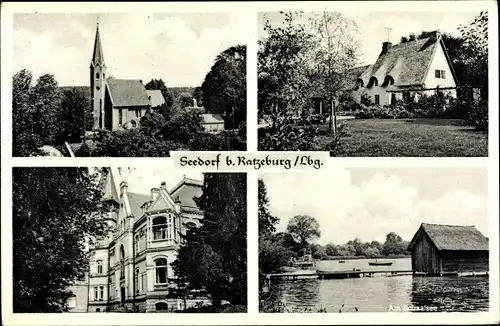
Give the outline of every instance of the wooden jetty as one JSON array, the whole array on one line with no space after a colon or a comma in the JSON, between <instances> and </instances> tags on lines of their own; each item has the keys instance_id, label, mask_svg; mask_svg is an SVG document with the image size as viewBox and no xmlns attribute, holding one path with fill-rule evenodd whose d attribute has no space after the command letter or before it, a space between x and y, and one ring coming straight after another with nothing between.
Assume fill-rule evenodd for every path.
<instances>
[{"instance_id":1,"label":"wooden jetty","mask_svg":"<svg viewBox=\"0 0 500 326\"><path fill-rule=\"evenodd\" d=\"M359 270L355 270L333 271L323 271L307 272L287 273L267 274L266 278L270 280L273 279L287 280L310 279L341 279L352 278L371 277L377 274L384 274L388 276L411 275L425 275L425 273L421 273L410 270Z\"/></svg>"}]
</instances>

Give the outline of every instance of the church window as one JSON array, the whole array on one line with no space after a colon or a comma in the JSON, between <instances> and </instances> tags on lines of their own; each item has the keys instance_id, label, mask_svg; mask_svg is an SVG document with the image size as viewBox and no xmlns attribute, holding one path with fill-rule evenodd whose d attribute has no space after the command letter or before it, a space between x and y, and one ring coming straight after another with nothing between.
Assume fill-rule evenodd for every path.
<instances>
[{"instance_id":1,"label":"church window","mask_svg":"<svg viewBox=\"0 0 500 326\"><path fill-rule=\"evenodd\" d=\"M97 272L98 274L102 274L103 272L103 265L102 260L98 260L97 263Z\"/></svg>"},{"instance_id":2,"label":"church window","mask_svg":"<svg viewBox=\"0 0 500 326\"><path fill-rule=\"evenodd\" d=\"M159 217L156 217L153 221L153 240L163 240L168 239L170 235L169 232L169 226L167 222L167 218L163 216Z\"/></svg>"},{"instance_id":3,"label":"church window","mask_svg":"<svg viewBox=\"0 0 500 326\"><path fill-rule=\"evenodd\" d=\"M99 73L97 71L96 76L97 80L99 77Z\"/></svg>"},{"instance_id":4,"label":"church window","mask_svg":"<svg viewBox=\"0 0 500 326\"><path fill-rule=\"evenodd\" d=\"M167 260L164 258L160 258L156 260L155 261L156 280L156 284L166 284L167 282Z\"/></svg>"}]
</instances>

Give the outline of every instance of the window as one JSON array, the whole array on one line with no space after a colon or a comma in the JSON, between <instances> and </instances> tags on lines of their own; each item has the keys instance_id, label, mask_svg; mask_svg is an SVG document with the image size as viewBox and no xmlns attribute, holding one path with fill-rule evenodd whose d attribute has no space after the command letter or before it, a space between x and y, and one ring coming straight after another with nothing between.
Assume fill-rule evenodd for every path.
<instances>
[{"instance_id":1,"label":"window","mask_svg":"<svg viewBox=\"0 0 500 326\"><path fill-rule=\"evenodd\" d=\"M168 310L168 306L167 303L163 302L159 302L155 304L155 307L156 311L164 311Z\"/></svg>"},{"instance_id":2,"label":"window","mask_svg":"<svg viewBox=\"0 0 500 326\"><path fill-rule=\"evenodd\" d=\"M105 73L103 73L103 79L105 79Z\"/></svg>"},{"instance_id":3,"label":"window","mask_svg":"<svg viewBox=\"0 0 500 326\"><path fill-rule=\"evenodd\" d=\"M435 70L435 78L439 78L444 79L446 78L445 73L445 71L443 70Z\"/></svg>"},{"instance_id":4,"label":"window","mask_svg":"<svg viewBox=\"0 0 500 326\"><path fill-rule=\"evenodd\" d=\"M403 92L403 98L404 102L409 103L411 100L410 92Z\"/></svg>"},{"instance_id":5,"label":"window","mask_svg":"<svg viewBox=\"0 0 500 326\"><path fill-rule=\"evenodd\" d=\"M97 71L96 76L97 80L99 77L99 73Z\"/></svg>"},{"instance_id":6,"label":"window","mask_svg":"<svg viewBox=\"0 0 500 326\"><path fill-rule=\"evenodd\" d=\"M156 284L166 284L167 282L167 260L163 258L160 258L155 261L156 279Z\"/></svg>"},{"instance_id":7,"label":"window","mask_svg":"<svg viewBox=\"0 0 500 326\"><path fill-rule=\"evenodd\" d=\"M156 217L153 221L153 240L162 240L169 239L170 237L169 226L167 223L167 218L163 216L159 217Z\"/></svg>"},{"instance_id":8,"label":"window","mask_svg":"<svg viewBox=\"0 0 500 326\"><path fill-rule=\"evenodd\" d=\"M124 123L122 122L123 118L123 114L122 109L119 109L119 122L120 124Z\"/></svg>"},{"instance_id":9,"label":"window","mask_svg":"<svg viewBox=\"0 0 500 326\"><path fill-rule=\"evenodd\" d=\"M375 77L371 77L367 86L369 88L373 86L378 86L378 81Z\"/></svg>"},{"instance_id":10,"label":"window","mask_svg":"<svg viewBox=\"0 0 500 326\"><path fill-rule=\"evenodd\" d=\"M136 118L140 118L141 114L141 110L139 109L138 108L135 112L135 114Z\"/></svg>"},{"instance_id":11,"label":"window","mask_svg":"<svg viewBox=\"0 0 500 326\"><path fill-rule=\"evenodd\" d=\"M375 104L380 104L380 96L378 95L374 95L374 98Z\"/></svg>"},{"instance_id":12,"label":"window","mask_svg":"<svg viewBox=\"0 0 500 326\"><path fill-rule=\"evenodd\" d=\"M136 292L137 294L140 293L139 286L139 269L136 269L135 278L135 280L134 278Z\"/></svg>"},{"instance_id":13,"label":"window","mask_svg":"<svg viewBox=\"0 0 500 326\"><path fill-rule=\"evenodd\" d=\"M391 95L391 105L395 105L396 103L396 95L397 94L393 93Z\"/></svg>"},{"instance_id":14,"label":"window","mask_svg":"<svg viewBox=\"0 0 500 326\"><path fill-rule=\"evenodd\" d=\"M98 287L94 287L94 301L96 301L100 298L99 297Z\"/></svg>"},{"instance_id":15,"label":"window","mask_svg":"<svg viewBox=\"0 0 500 326\"><path fill-rule=\"evenodd\" d=\"M100 308L96 308L96 312L100 312Z\"/></svg>"},{"instance_id":16,"label":"window","mask_svg":"<svg viewBox=\"0 0 500 326\"><path fill-rule=\"evenodd\" d=\"M121 244L120 251L120 279L124 279L125 277L125 270L124 261L125 257L123 244L122 246Z\"/></svg>"},{"instance_id":17,"label":"window","mask_svg":"<svg viewBox=\"0 0 500 326\"><path fill-rule=\"evenodd\" d=\"M103 301L104 295L104 288L105 287L101 286L99 288L99 301Z\"/></svg>"},{"instance_id":18,"label":"window","mask_svg":"<svg viewBox=\"0 0 500 326\"><path fill-rule=\"evenodd\" d=\"M145 280L145 274L143 274L145 273L141 274L141 279L140 292L143 293L145 288L144 284Z\"/></svg>"},{"instance_id":19,"label":"window","mask_svg":"<svg viewBox=\"0 0 500 326\"><path fill-rule=\"evenodd\" d=\"M97 263L97 272L98 274L102 274L103 272L103 267L102 260L98 260Z\"/></svg>"},{"instance_id":20,"label":"window","mask_svg":"<svg viewBox=\"0 0 500 326\"><path fill-rule=\"evenodd\" d=\"M135 246L136 256L137 254L140 250L139 241L139 235L136 235L135 238Z\"/></svg>"}]
</instances>

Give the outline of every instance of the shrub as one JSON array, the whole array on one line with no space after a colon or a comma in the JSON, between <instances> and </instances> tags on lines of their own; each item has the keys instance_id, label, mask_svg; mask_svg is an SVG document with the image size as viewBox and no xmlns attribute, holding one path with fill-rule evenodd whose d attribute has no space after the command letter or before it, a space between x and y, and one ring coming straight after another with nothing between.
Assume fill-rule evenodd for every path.
<instances>
[{"instance_id":1,"label":"shrub","mask_svg":"<svg viewBox=\"0 0 500 326\"><path fill-rule=\"evenodd\" d=\"M468 111L469 119L474 125L476 129L484 131L488 131L489 120L488 107L488 100L481 100L478 104L474 106L470 106Z\"/></svg>"}]
</instances>

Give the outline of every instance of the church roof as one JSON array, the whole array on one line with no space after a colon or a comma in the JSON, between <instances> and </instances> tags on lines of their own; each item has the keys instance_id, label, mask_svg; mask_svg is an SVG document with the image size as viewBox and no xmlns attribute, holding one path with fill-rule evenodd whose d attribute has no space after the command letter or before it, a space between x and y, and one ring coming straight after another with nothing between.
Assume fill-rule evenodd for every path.
<instances>
[{"instance_id":1,"label":"church roof","mask_svg":"<svg viewBox=\"0 0 500 326\"><path fill-rule=\"evenodd\" d=\"M380 54L374 65L364 71L360 77L363 81L364 85L368 85L370 78L375 77L380 85L384 82L386 76L392 76L395 86L402 86L423 85L434 55L438 46L443 46L446 55L446 51L441 36L438 35L434 40L431 37L398 44L390 46L386 52ZM450 70L452 68L450 63Z\"/></svg>"},{"instance_id":2,"label":"church roof","mask_svg":"<svg viewBox=\"0 0 500 326\"><path fill-rule=\"evenodd\" d=\"M94 50L92 60L92 64L95 66L100 65L104 65L104 59L103 50L100 38L99 29L99 25L97 25L95 41L94 46Z\"/></svg>"},{"instance_id":3,"label":"church roof","mask_svg":"<svg viewBox=\"0 0 500 326\"><path fill-rule=\"evenodd\" d=\"M122 107L145 106L149 106L151 105L148 94L146 91L145 87L140 80L130 80L124 79L108 78L107 83L112 103L114 107Z\"/></svg>"},{"instance_id":4,"label":"church roof","mask_svg":"<svg viewBox=\"0 0 500 326\"><path fill-rule=\"evenodd\" d=\"M161 94L161 90L146 90L147 93L150 98L151 106L153 108L161 105L165 103L165 100L162 93Z\"/></svg>"}]
</instances>

